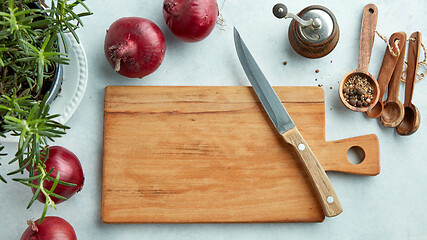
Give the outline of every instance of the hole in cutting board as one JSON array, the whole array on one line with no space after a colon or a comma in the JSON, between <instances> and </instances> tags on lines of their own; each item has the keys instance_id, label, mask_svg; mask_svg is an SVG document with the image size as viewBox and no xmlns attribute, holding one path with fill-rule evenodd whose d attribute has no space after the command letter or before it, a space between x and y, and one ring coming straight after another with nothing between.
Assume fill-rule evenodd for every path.
<instances>
[{"instance_id":1,"label":"hole in cutting board","mask_svg":"<svg viewBox=\"0 0 427 240\"><path fill-rule=\"evenodd\" d=\"M365 157L365 153L362 148L361 148L358 146L354 146L350 148L347 153L347 158L349 161L351 163L356 165L362 163Z\"/></svg>"}]
</instances>

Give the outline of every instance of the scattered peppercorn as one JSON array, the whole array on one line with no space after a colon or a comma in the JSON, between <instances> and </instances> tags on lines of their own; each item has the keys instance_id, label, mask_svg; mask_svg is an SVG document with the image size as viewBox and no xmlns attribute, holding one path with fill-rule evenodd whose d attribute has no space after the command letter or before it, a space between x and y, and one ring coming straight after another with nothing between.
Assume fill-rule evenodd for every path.
<instances>
[{"instance_id":1,"label":"scattered peppercorn","mask_svg":"<svg viewBox=\"0 0 427 240\"><path fill-rule=\"evenodd\" d=\"M315 72L318 73L320 72L319 69L316 69Z\"/></svg>"},{"instance_id":2,"label":"scattered peppercorn","mask_svg":"<svg viewBox=\"0 0 427 240\"><path fill-rule=\"evenodd\" d=\"M287 65L287 61L285 61L284 60L283 65Z\"/></svg>"},{"instance_id":3,"label":"scattered peppercorn","mask_svg":"<svg viewBox=\"0 0 427 240\"><path fill-rule=\"evenodd\" d=\"M373 99L374 92L374 88L366 77L359 75L353 75L345 82L343 90L343 95L345 99L349 104L353 106L362 107L362 106L367 107Z\"/></svg>"}]
</instances>

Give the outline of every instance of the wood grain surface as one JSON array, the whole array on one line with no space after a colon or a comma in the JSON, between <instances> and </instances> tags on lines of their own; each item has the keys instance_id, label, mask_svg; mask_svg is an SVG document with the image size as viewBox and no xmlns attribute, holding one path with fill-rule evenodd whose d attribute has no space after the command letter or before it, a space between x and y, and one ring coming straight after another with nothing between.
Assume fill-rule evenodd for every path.
<instances>
[{"instance_id":1,"label":"wood grain surface","mask_svg":"<svg viewBox=\"0 0 427 240\"><path fill-rule=\"evenodd\" d=\"M199 223L222 222L320 222L324 220L323 211L295 151L278 134L251 87L183 87L109 86L105 92L104 132L103 155L101 216L105 223ZM324 92L320 87L273 87L291 116L299 130L325 170L375 176L380 172L378 139L374 134L329 142L325 141ZM366 156L358 166L347 160L347 150L352 147L360 147Z\"/></svg>"},{"instance_id":2,"label":"wood grain surface","mask_svg":"<svg viewBox=\"0 0 427 240\"><path fill-rule=\"evenodd\" d=\"M328 177L323 168L307 143L298 130L297 127L293 127L293 128L281 134L283 138L289 145L293 147L299 157L308 177L312 184L313 188L317 195L319 201L322 206L324 214L328 217L333 217L339 215L343 210L338 197L333 187L331 182Z\"/></svg>"},{"instance_id":3,"label":"wood grain surface","mask_svg":"<svg viewBox=\"0 0 427 240\"><path fill-rule=\"evenodd\" d=\"M360 34L359 47L359 55L358 66L356 71L365 73L369 73L369 65L373 46L375 37L375 33L378 17L378 7L374 4L367 4L364 8L362 16L361 30Z\"/></svg>"},{"instance_id":4,"label":"wood grain surface","mask_svg":"<svg viewBox=\"0 0 427 240\"><path fill-rule=\"evenodd\" d=\"M371 118L376 118L380 117L383 111L384 104L383 103L383 98L386 91L388 87L393 74L398 62L399 57L395 52L401 52L406 42L406 34L399 32L392 34L389 40L389 43L386 49L378 75L377 80L379 87L379 97L378 101L374 107L366 112L366 115ZM398 40L402 43L396 48L395 43L396 40ZM390 46L394 46L391 49ZM404 55L404 53L401 54Z\"/></svg>"}]
</instances>

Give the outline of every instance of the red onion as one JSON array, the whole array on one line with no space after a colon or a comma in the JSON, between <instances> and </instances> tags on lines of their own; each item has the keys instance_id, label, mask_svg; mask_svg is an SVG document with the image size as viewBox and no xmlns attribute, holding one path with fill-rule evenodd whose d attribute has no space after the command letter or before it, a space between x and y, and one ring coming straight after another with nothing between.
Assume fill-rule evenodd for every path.
<instances>
[{"instance_id":1,"label":"red onion","mask_svg":"<svg viewBox=\"0 0 427 240\"><path fill-rule=\"evenodd\" d=\"M195 42L203 40L211 33L214 28L218 14L218 6L216 0L165 0L163 7L163 14L167 25L175 35L183 41L188 42Z\"/></svg>"},{"instance_id":2,"label":"red onion","mask_svg":"<svg viewBox=\"0 0 427 240\"><path fill-rule=\"evenodd\" d=\"M158 26L148 19L136 17L125 17L115 21L107 31L104 44L104 50L106 58L115 71L124 76L131 78L141 78L150 74L157 70L163 60L166 48L166 44L164 36Z\"/></svg>"},{"instance_id":3,"label":"red onion","mask_svg":"<svg viewBox=\"0 0 427 240\"><path fill-rule=\"evenodd\" d=\"M39 220L35 222L31 221L27 221L29 226L25 231L19 240L77 240L76 234L72 226L66 221L60 217L48 216L43 220L42 224L38 224Z\"/></svg>"},{"instance_id":4,"label":"red onion","mask_svg":"<svg viewBox=\"0 0 427 240\"><path fill-rule=\"evenodd\" d=\"M60 174L59 180L70 183L76 184L78 186L65 186L61 184L58 184L53 192L68 199L83 188L84 178L82 167L79 160L75 154L63 147L59 146L53 146L49 148L49 153L48 158L45 163L47 172L54 168L50 176L56 178L58 170ZM45 180L43 184L44 188L50 190L54 182ZM44 194L40 193L38 197L38 200L44 203L46 199ZM54 197L50 198L57 204L63 202L64 200ZM32 188L33 194L38 189ZM32 183L37 185L37 179Z\"/></svg>"}]
</instances>

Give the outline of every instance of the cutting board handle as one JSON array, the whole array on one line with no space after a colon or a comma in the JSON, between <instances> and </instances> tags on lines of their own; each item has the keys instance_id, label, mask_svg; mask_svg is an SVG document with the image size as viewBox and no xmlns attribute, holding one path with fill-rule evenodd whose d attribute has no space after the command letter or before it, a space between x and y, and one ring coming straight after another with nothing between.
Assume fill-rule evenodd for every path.
<instances>
[{"instance_id":1,"label":"cutting board handle","mask_svg":"<svg viewBox=\"0 0 427 240\"><path fill-rule=\"evenodd\" d=\"M377 136L374 134L370 134L368 135L355 137L334 141L330 141L326 143L325 151L331 152L335 153L333 158L327 159L319 159L319 161L326 171L332 171L348 173L361 175L365 175L374 176L380 174L380 159L379 142ZM363 153L364 157L362 161L358 164L354 164L349 161L347 157L347 153L352 147L359 148Z\"/></svg>"}]
</instances>

